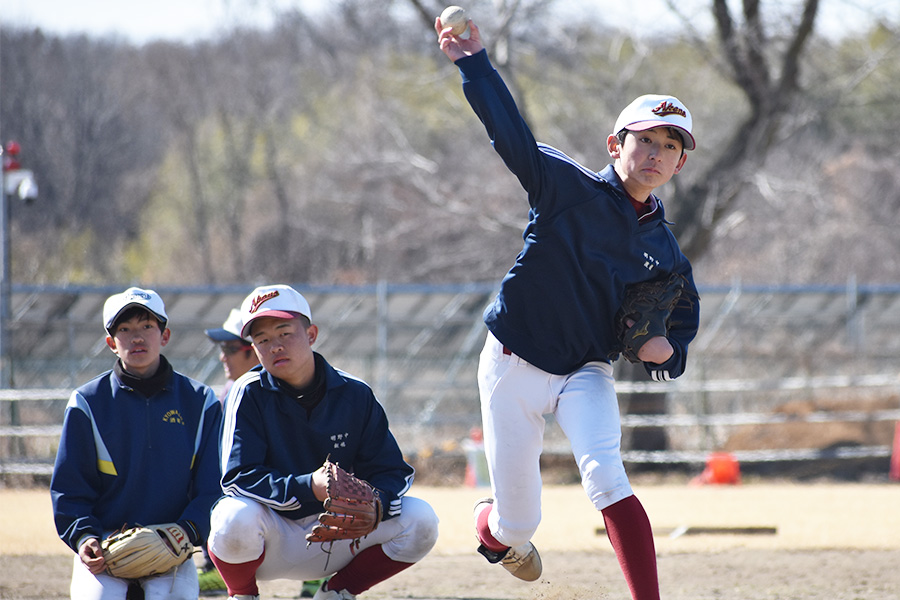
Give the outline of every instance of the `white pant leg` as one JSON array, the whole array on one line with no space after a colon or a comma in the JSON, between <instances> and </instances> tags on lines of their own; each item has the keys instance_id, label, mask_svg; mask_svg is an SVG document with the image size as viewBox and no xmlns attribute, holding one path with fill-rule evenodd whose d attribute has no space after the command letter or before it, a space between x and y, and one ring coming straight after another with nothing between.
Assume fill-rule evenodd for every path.
<instances>
[{"instance_id":1,"label":"white pant leg","mask_svg":"<svg viewBox=\"0 0 900 600\"><path fill-rule=\"evenodd\" d=\"M439 520L433 508L425 501L414 497L403 496L400 515L388 521L382 523L369 537L373 538L371 545L380 543L387 557L398 562L415 563L423 559L433 548L438 538L438 530Z\"/></svg>"},{"instance_id":2,"label":"white pant leg","mask_svg":"<svg viewBox=\"0 0 900 600\"><path fill-rule=\"evenodd\" d=\"M268 529L274 527L269 509L258 503L244 498L226 496L219 499L212 509L210 518L211 528L208 540L208 548L217 557L228 563L239 564L252 561L259 558L265 548L265 537Z\"/></svg>"},{"instance_id":3,"label":"white pant leg","mask_svg":"<svg viewBox=\"0 0 900 600\"><path fill-rule=\"evenodd\" d=\"M582 484L590 500L597 509L601 510L633 494L621 457L621 424L611 365L594 361L584 366L569 376L560 394L555 415L561 428L569 440L582 477Z\"/></svg>"},{"instance_id":4,"label":"white pant leg","mask_svg":"<svg viewBox=\"0 0 900 600\"><path fill-rule=\"evenodd\" d=\"M542 451L545 422L543 415L552 412L555 404L554 379L562 379L535 367L513 354L505 354L502 346L490 332L479 360L478 378L484 433L485 450L495 504L489 518L490 531L499 542L511 546L518 546L530 540L541 521L541 489L540 456Z\"/></svg>"},{"instance_id":5,"label":"white pant leg","mask_svg":"<svg viewBox=\"0 0 900 600\"><path fill-rule=\"evenodd\" d=\"M196 600L199 595L199 586L197 570L194 561L190 558L172 572L140 580L145 594L145 600Z\"/></svg>"},{"instance_id":6,"label":"white pant leg","mask_svg":"<svg viewBox=\"0 0 900 600\"><path fill-rule=\"evenodd\" d=\"M129 581L111 576L104 572L95 576L82 562L78 554L75 554L72 578L70 585L70 596L72 600L125 600Z\"/></svg>"},{"instance_id":7,"label":"white pant leg","mask_svg":"<svg viewBox=\"0 0 900 600\"><path fill-rule=\"evenodd\" d=\"M162 600L166 599L183 600L196 600L199 594L198 576L193 560L189 559L176 569L164 574L141 579L140 583L145 593L145 600ZM104 572L97 575L92 574L76 554L70 591L71 600L124 600L130 581L112 576Z\"/></svg>"},{"instance_id":8,"label":"white pant leg","mask_svg":"<svg viewBox=\"0 0 900 600\"><path fill-rule=\"evenodd\" d=\"M422 559L436 543L438 531L438 518L429 504L417 498L407 497L402 498L401 514L380 524L374 532L361 540L359 548L354 547L349 540L336 541L332 544L308 544L305 537L317 523L317 516L312 516L297 520L286 519L271 509L251 500L233 497L223 497L214 507L211 516L210 548L216 556L229 563L242 563L257 559L265 549L266 557L256 573L259 580L282 579L308 580L331 575L345 566L361 551L371 546L382 544L385 554L395 561L414 563Z\"/></svg>"}]
</instances>

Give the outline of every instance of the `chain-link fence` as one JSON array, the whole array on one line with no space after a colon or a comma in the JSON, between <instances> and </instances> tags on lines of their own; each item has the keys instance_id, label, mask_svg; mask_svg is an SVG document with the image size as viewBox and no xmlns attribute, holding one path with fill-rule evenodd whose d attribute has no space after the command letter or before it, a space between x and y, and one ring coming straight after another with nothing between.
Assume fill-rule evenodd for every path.
<instances>
[{"instance_id":1,"label":"chain-link fence","mask_svg":"<svg viewBox=\"0 0 900 600\"><path fill-rule=\"evenodd\" d=\"M699 463L712 450L729 449L748 462L868 457L887 460L894 423L900 419L900 337L900 286L857 286L851 283L844 287L701 287L701 330L691 349L688 372L676 382L655 385L620 360L616 367L623 416L625 460L640 463ZM333 364L369 382L384 405L401 446L409 453L460 452L460 444L480 422L475 371L485 332L480 314L496 292L492 285L380 285L354 287L295 286L308 297L320 334L315 348ZM0 471L48 471L54 452L69 391L112 366L114 358L105 345L101 317L103 300L119 288L18 287L13 289L10 335L13 390L0 390ZM163 352L178 370L219 389L225 380L216 346L205 337L204 329L218 327L253 287L156 288L165 300L173 335ZM546 453L567 454L568 442L551 420L546 435Z\"/></svg>"}]
</instances>

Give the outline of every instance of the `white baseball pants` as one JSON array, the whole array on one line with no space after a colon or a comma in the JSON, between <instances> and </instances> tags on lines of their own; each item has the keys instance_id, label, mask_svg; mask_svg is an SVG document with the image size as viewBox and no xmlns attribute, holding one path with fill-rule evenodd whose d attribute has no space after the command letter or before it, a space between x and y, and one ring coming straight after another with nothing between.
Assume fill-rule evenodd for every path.
<instances>
[{"instance_id":1,"label":"white baseball pants","mask_svg":"<svg viewBox=\"0 0 900 600\"><path fill-rule=\"evenodd\" d=\"M209 548L214 555L228 563L238 564L255 560L265 551L265 559L257 571L257 580L284 579L309 580L321 578L333 574L351 562L356 555L369 547L380 544L387 557L398 562L415 563L423 559L436 542L438 533L438 518L429 504L418 498L403 496L400 515L381 523L375 531L362 539L358 549L352 546L350 540L335 541L333 545L318 543L309 544L305 538L317 522L317 514L297 520L287 519L268 507L249 499L227 496L220 499L212 510Z\"/></svg>"},{"instance_id":2,"label":"white baseball pants","mask_svg":"<svg viewBox=\"0 0 900 600\"><path fill-rule=\"evenodd\" d=\"M538 527L541 517L541 477L539 460L542 452L545 414L553 414L571 444L585 491L597 510L601 510L633 494L620 454L621 427L612 366L603 362L592 362L567 375L556 375L540 370L509 351L489 332L478 367L478 380L481 402L485 449L495 503L489 518L490 531L499 542L511 546L518 546L530 540Z\"/></svg>"},{"instance_id":3,"label":"white baseball pants","mask_svg":"<svg viewBox=\"0 0 900 600\"><path fill-rule=\"evenodd\" d=\"M152 576L141 580L145 600L197 600L199 593L198 575L194 560L189 559L178 567L164 574ZM104 572L98 575L92 574L76 553L70 589L70 597L74 600L124 600L129 586L128 580L115 577Z\"/></svg>"}]
</instances>

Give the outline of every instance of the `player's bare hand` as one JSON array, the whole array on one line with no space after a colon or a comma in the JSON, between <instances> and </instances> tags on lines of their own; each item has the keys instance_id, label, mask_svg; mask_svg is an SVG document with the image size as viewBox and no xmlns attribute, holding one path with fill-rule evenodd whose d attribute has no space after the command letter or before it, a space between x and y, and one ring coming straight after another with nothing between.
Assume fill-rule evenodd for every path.
<instances>
[{"instance_id":1,"label":"player's bare hand","mask_svg":"<svg viewBox=\"0 0 900 600\"><path fill-rule=\"evenodd\" d=\"M435 21L435 29L438 35L438 40L441 50L454 62L464 57L476 54L484 48L480 38L480 33L477 27L471 19L469 21L469 35L468 39L464 39L451 33L451 27L444 28L441 23L439 16Z\"/></svg>"},{"instance_id":2,"label":"player's bare hand","mask_svg":"<svg viewBox=\"0 0 900 600\"><path fill-rule=\"evenodd\" d=\"M319 501L324 501L327 497L327 471L324 465L312 473L310 483L315 498Z\"/></svg>"},{"instance_id":3,"label":"player's bare hand","mask_svg":"<svg viewBox=\"0 0 900 600\"><path fill-rule=\"evenodd\" d=\"M79 549L79 557L83 564L89 569L92 574L99 574L103 572L106 566L99 540L96 538L90 538L81 545Z\"/></svg>"},{"instance_id":4,"label":"player's bare hand","mask_svg":"<svg viewBox=\"0 0 900 600\"><path fill-rule=\"evenodd\" d=\"M638 358L644 362L659 364L666 363L674 354L674 348L666 337L662 336L655 336L646 342L640 349L637 354Z\"/></svg>"}]
</instances>

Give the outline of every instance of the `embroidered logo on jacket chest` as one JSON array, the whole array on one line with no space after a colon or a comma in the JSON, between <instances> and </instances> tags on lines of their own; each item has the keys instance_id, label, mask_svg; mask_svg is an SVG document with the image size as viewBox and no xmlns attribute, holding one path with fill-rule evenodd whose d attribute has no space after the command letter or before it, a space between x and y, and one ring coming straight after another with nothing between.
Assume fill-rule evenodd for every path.
<instances>
[{"instance_id":1,"label":"embroidered logo on jacket chest","mask_svg":"<svg viewBox=\"0 0 900 600\"><path fill-rule=\"evenodd\" d=\"M330 438L333 443L333 448L341 448L346 447L346 443L349 438L349 432L345 433L332 434Z\"/></svg>"},{"instance_id":2,"label":"embroidered logo on jacket chest","mask_svg":"<svg viewBox=\"0 0 900 600\"><path fill-rule=\"evenodd\" d=\"M653 269L657 267L661 264L653 256L646 252L644 252L643 255L645 260L643 266L649 271L655 270Z\"/></svg>"},{"instance_id":3,"label":"embroidered logo on jacket chest","mask_svg":"<svg viewBox=\"0 0 900 600\"><path fill-rule=\"evenodd\" d=\"M184 425L184 421L180 413L177 409L173 409L166 412L163 416L163 422Z\"/></svg>"}]
</instances>

